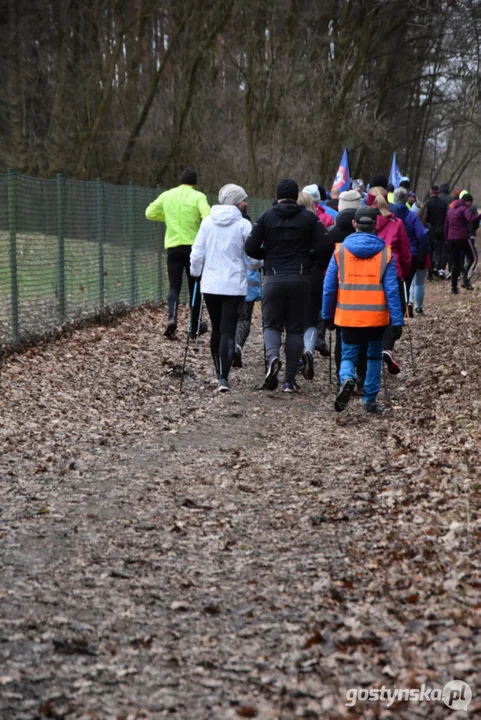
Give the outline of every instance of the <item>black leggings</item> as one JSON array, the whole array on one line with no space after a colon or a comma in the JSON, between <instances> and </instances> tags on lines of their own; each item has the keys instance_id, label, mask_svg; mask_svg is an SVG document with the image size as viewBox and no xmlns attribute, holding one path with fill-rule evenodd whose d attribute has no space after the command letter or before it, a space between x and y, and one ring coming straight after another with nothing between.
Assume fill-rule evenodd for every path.
<instances>
[{"instance_id":1,"label":"black leggings","mask_svg":"<svg viewBox=\"0 0 481 720\"><path fill-rule=\"evenodd\" d=\"M190 274L190 262L191 246L185 245L179 246L167 249L167 267L169 282L168 307L169 319L177 319L178 304L181 290L184 269L186 273L189 288L190 300L190 305L192 308L192 301L194 286L194 282ZM192 311L192 328L197 329L201 298L200 290L198 287L194 309Z\"/></svg>"},{"instance_id":2,"label":"black leggings","mask_svg":"<svg viewBox=\"0 0 481 720\"><path fill-rule=\"evenodd\" d=\"M244 300L244 296L233 296L209 294L204 294L204 300L210 317L212 328L210 342L210 347L216 370L219 378L227 379L231 367L234 349L234 341L238 317L239 304Z\"/></svg>"}]
</instances>

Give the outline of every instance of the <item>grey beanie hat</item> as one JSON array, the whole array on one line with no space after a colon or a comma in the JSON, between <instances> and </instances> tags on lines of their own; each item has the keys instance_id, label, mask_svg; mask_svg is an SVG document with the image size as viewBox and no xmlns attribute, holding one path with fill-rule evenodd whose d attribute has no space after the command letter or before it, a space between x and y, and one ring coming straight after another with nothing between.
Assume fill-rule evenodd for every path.
<instances>
[{"instance_id":1,"label":"grey beanie hat","mask_svg":"<svg viewBox=\"0 0 481 720\"><path fill-rule=\"evenodd\" d=\"M247 194L241 186L231 183L225 185L220 189L218 198L220 204L225 205L237 205L243 201L247 198Z\"/></svg>"},{"instance_id":2,"label":"grey beanie hat","mask_svg":"<svg viewBox=\"0 0 481 720\"><path fill-rule=\"evenodd\" d=\"M394 200L395 204L404 204L407 202L408 196L408 191L403 187L398 187L394 192Z\"/></svg>"},{"instance_id":3,"label":"grey beanie hat","mask_svg":"<svg viewBox=\"0 0 481 720\"><path fill-rule=\"evenodd\" d=\"M338 206L339 212L349 208L356 209L360 207L361 201L361 195L356 189L345 191L340 193Z\"/></svg>"}]
</instances>

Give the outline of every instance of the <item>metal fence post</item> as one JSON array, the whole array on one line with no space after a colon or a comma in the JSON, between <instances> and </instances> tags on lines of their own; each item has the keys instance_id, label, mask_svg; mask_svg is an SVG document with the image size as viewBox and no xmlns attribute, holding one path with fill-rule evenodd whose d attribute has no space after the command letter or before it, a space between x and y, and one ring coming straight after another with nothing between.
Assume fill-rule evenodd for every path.
<instances>
[{"instance_id":1,"label":"metal fence post","mask_svg":"<svg viewBox=\"0 0 481 720\"><path fill-rule=\"evenodd\" d=\"M105 218L104 195L104 183L102 179L98 177L97 182L97 230L98 252L98 271L99 293L99 304L100 310L104 310L105 300L105 282L104 253L105 231Z\"/></svg>"},{"instance_id":2,"label":"metal fence post","mask_svg":"<svg viewBox=\"0 0 481 720\"><path fill-rule=\"evenodd\" d=\"M66 307L65 300L65 243L64 239L65 225L65 186L63 174L57 173L57 228L58 250L58 289L59 314L63 322L65 319L65 311Z\"/></svg>"},{"instance_id":3,"label":"metal fence post","mask_svg":"<svg viewBox=\"0 0 481 720\"><path fill-rule=\"evenodd\" d=\"M18 285L17 251L16 236L17 231L16 222L16 172L12 169L8 169L8 211L9 239L10 280L11 300L11 310L12 332L13 338L17 339L19 335L19 308Z\"/></svg>"},{"instance_id":4,"label":"metal fence post","mask_svg":"<svg viewBox=\"0 0 481 720\"><path fill-rule=\"evenodd\" d=\"M163 281L162 277L163 267L163 258L162 235L162 228L160 223L152 223L155 235L158 237L157 258L157 284L158 298L160 303L164 302L163 301L162 293L163 291ZM156 187L158 194L160 194L160 186L159 183Z\"/></svg>"},{"instance_id":5,"label":"metal fence post","mask_svg":"<svg viewBox=\"0 0 481 720\"><path fill-rule=\"evenodd\" d=\"M128 239L130 250L130 305L136 305L136 264L135 241L135 220L134 216L135 206L135 186L131 180L128 187Z\"/></svg>"}]
</instances>

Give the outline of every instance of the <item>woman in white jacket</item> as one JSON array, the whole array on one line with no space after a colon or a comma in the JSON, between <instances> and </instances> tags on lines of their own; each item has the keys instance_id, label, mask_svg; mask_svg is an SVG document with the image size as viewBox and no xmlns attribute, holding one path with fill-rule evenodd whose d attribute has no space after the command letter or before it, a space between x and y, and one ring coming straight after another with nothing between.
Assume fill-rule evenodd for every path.
<instances>
[{"instance_id":1,"label":"woman in white jacket","mask_svg":"<svg viewBox=\"0 0 481 720\"><path fill-rule=\"evenodd\" d=\"M193 245L190 260L190 273L195 278L201 277L200 286L210 318L212 328L210 346L218 380L218 390L223 393L229 390L228 377L232 362L239 304L247 295L247 280L244 256L244 245L253 225L241 215L247 208L247 194L243 188L234 184L228 184L219 189L219 205L214 205L211 209L210 215L203 220Z\"/></svg>"}]
</instances>

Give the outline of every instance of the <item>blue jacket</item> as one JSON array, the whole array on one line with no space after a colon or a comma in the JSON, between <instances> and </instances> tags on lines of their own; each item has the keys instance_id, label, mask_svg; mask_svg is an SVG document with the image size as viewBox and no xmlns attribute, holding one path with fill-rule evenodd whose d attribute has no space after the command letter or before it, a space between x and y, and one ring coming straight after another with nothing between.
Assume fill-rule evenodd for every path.
<instances>
[{"instance_id":1,"label":"blue jacket","mask_svg":"<svg viewBox=\"0 0 481 720\"><path fill-rule=\"evenodd\" d=\"M403 325L403 316L400 299L398 282L396 272L394 256L392 256L386 268L383 279L383 287L392 325L398 327ZM338 290L338 267L335 256L333 254L325 276L322 304L322 317L326 320L332 320L335 315ZM357 257L365 258L370 257L381 251L385 246L384 240L373 234L357 232L348 236L344 241L344 246Z\"/></svg>"},{"instance_id":2,"label":"blue jacket","mask_svg":"<svg viewBox=\"0 0 481 720\"><path fill-rule=\"evenodd\" d=\"M246 301L257 301L262 299L262 288L261 275L259 270L255 270L249 269L249 265L247 265L247 277L248 289L246 297Z\"/></svg>"},{"instance_id":3,"label":"blue jacket","mask_svg":"<svg viewBox=\"0 0 481 720\"><path fill-rule=\"evenodd\" d=\"M410 241L411 255L418 255L419 249L429 254L430 250L428 231L424 227L418 215L407 208L405 204L395 204L395 213L403 222Z\"/></svg>"}]
</instances>

